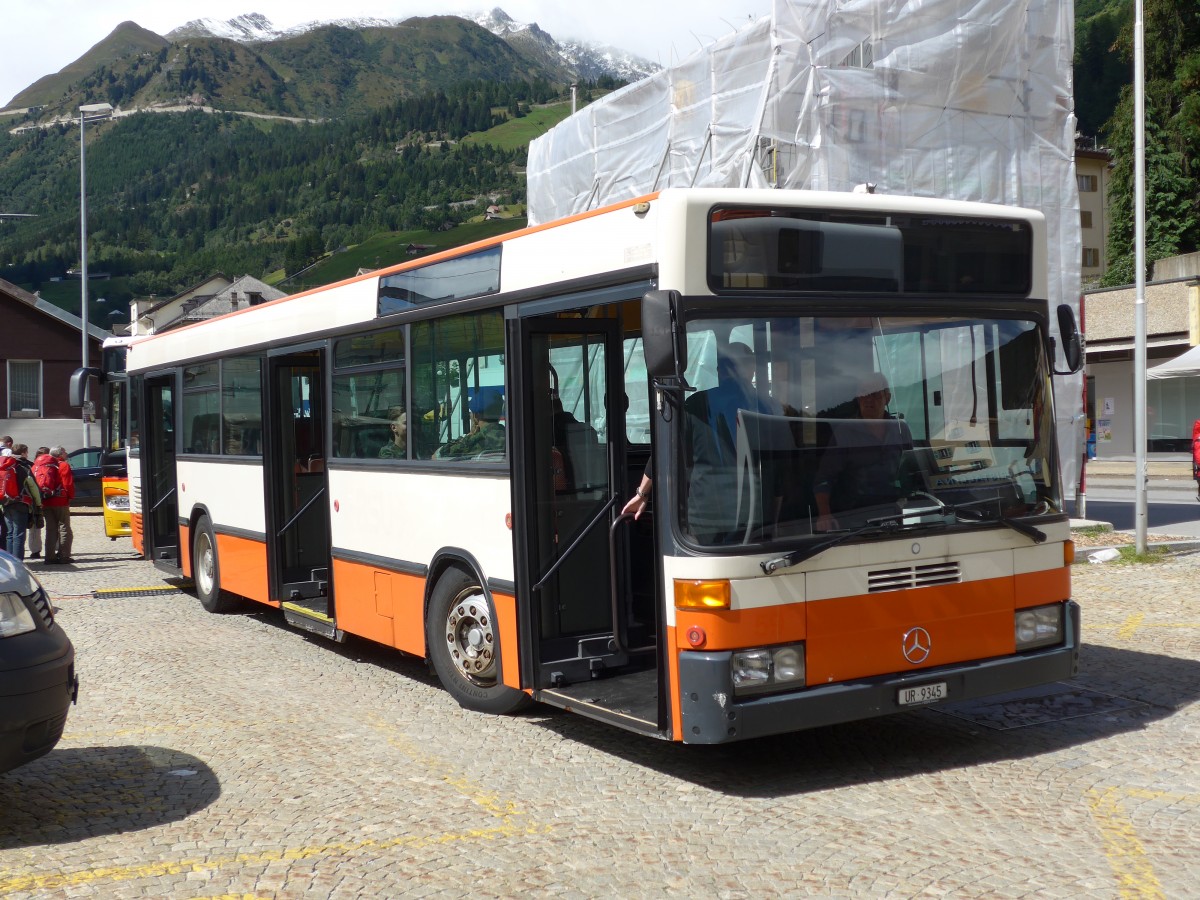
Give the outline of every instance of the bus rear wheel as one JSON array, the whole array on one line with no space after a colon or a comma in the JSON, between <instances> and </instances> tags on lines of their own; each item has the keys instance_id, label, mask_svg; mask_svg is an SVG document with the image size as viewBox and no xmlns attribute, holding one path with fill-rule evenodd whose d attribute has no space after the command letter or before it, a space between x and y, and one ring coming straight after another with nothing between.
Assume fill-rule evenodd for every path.
<instances>
[{"instance_id":1,"label":"bus rear wheel","mask_svg":"<svg viewBox=\"0 0 1200 900\"><path fill-rule=\"evenodd\" d=\"M491 603L476 579L460 569L451 569L440 578L431 597L426 623L426 638L430 661L443 686L464 708L496 714L511 713L528 704L530 699L523 692L504 685L500 679L500 658L499 633Z\"/></svg>"},{"instance_id":2,"label":"bus rear wheel","mask_svg":"<svg viewBox=\"0 0 1200 900\"><path fill-rule=\"evenodd\" d=\"M196 522L192 559L193 579L198 597L205 610L214 613L222 613L230 610L236 605L230 596L222 592L220 584L220 570L214 531L211 520L207 515L202 515Z\"/></svg>"}]
</instances>

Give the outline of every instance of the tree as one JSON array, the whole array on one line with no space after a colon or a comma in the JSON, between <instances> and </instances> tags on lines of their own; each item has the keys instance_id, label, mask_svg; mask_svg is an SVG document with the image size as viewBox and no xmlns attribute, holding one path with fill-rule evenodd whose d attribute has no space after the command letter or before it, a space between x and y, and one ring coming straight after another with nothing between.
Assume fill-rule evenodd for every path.
<instances>
[{"instance_id":1,"label":"tree","mask_svg":"<svg viewBox=\"0 0 1200 900\"><path fill-rule=\"evenodd\" d=\"M1146 0L1144 5L1145 55L1145 121L1146 263L1200 248L1200 100L1200 11L1195 4L1177 4L1172 0ZM1134 248L1134 141L1132 89L1126 88L1106 128L1115 159L1109 199L1113 222L1108 245L1109 265L1103 282L1107 287L1135 281ZM1123 30L1118 43L1124 59L1133 65L1132 23Z\"/></svg>"}]
</instances>

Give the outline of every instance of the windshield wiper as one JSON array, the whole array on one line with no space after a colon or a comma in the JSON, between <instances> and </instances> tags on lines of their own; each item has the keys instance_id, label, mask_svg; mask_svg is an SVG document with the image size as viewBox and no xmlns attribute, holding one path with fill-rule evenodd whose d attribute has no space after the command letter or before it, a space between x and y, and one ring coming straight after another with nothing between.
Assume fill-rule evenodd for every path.
<instances>
[{"instance_id":1,"label":"windshield wiper","mask_svg":"<svg viewBox=\"0 0 1200 900\"><path fill-rule=\"evenodd\" d=\"M832 535L826 539L794 551L784 556L760 562L760 568L769 575L782 568L790 568L829 549L853 538L872 533L885 534L921 527L927 527L929 523L905 524L902 520L908 513L884 517L868 520L866 524L856 529L827 533Z\"/></svg>"},{"instance_id":2,"label":"windshield wiper","mask_svg":"<svg viewBox=\"0 0 1200 900\"><path fill-rule=\"evenodd\" d=\"M1040 529L1001 515L989 516L984 511L972 508L985 503L993 503L992 499L977 501L956 505L946 504L934 496L923 492L919 495L934 501L935 505L927 507L905 509L893 516L887 516L868 520L866 524L856 529L833 533L831 537L792 552L784 556L760 562L760 568L769 576L780 569L792 567L850 539L871 533L884 534L934 526L943 523L917 522L905 522L911 517L931 514L954 515L956 519L999 523L1039 543L1045 542L1047 536Z\"/></svg>"},{"instance_id":3,"label":"windshield wiper","mask_svg":"<svg viewBox=\"0 0 1200 900\"><path fill-rule=\"evenodd\" d=\"M936 511L954 515L956 519L983 522L997 522L1031 539L1036 543L1043 543L1046 539L1045 533L1035 527L1026 524L1000 514L989 515L983 510L975 508L996 502L995 498L989 498L956 505L946 504L934 495L923 492L919 492L913 495L931 499L938 506L927 510L905 510L906 516Z\"/></svg>"},{"instance_id":4,"label":"windshield wiper","mask_svg":"<svg viewBox=\"0 0 1200 900\"><path fill-rule=\"evenodd\" d=\"M1036 543L1043 543L1047 539L1045 533L1039 529L1000 514L991 517L981 510L968 510L964 507L972 504L968 504L961 508L949 507L957 517L975 521L988 523L995 522L1003 525L1031 539ZM963 517L964 512L970 513Z\"/></svg>"}]
</instances>

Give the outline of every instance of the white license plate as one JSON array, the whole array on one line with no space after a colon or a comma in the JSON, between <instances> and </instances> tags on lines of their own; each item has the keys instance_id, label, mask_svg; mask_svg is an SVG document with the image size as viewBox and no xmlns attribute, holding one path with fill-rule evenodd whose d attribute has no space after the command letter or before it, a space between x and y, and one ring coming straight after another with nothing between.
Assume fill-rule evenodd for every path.
<instances>
[{"instance_id":1,"label":"white license plate","mask_svg":"<svg viewBox=\"0 0 1200 900\"><path fill-rule=\"evenodd\" d=\"M900 689L898 695L898 702L900 706L927 703L945 699L948 694L946 682L935 683Z\"/></svg>"}]
</instances>

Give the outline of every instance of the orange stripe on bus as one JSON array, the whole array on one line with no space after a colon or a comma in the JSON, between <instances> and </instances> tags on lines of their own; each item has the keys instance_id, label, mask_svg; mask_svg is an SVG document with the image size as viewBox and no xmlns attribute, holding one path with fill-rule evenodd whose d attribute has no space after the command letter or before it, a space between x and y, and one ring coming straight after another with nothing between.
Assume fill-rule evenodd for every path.
<instances>
[{"instance_id":1,"label":"orange stripe on bus","mask_svg":"<svg viewBox=\"0 0 1200 900\"><path fill-rule=\"evenodd\" d=\"M190 526L180 525L178 539L179 539L178 550L180 556L180 560L182 575L187 578L193 578L192 563L192 547L190 537Z\"/></svg>"},{"instance_id":2,"label":"orange stripe on bus","mask_svg":"<svg viewBox=\"0 0 1200 900\"><path fill-rule=\"evenodd\" d=\"M519 638L517 624L516 597L509 594L492 592L492 596L497 623L497 631L500 644L503 682L506 686L516 689L521 689L520 674Z\"/></svg>"},{"instance_id":3,"label":"orange stripe on bus","mask_svg":"<svg viewBox=\"0 0 1200 900\"><path fill-rule=\"evenodd\" d=\"M265 542L233 535L219 533L215 535L221 584L222 588L249 599L278 607L279 603L270 601L266 547Z\"/></svg>"},{"instance_id":4,"label":"orange stripe on bus","mask_svg":"<svg viewBox=\"0 0 1200 900\"><path fill-rule=\"evenodd\" d=\"M806 634L806 615L805 604L798 603L737 610L676 610L676 646L682 649L723 650L786 643L803 640ZM702 628L706 639L702 645L696 646L689 641L688 634L693 627Z\"/></svg>"},{"instance_id":5,"label":"orange stripe on bus","mask_svg":"<svg viewBox=\"0 0 1200 900\"><path fill-rule=\"evenodd\" d=\"M345 631L423 658L426 654L424 634L424 603L425 579L417 575L400 573L365 564L336 559L332 561L336 619L338 627Z\"/></svg>"},{"instance_id":6,"label":"orange stripe on bus","mask_svg":"<svg viewBox=\"0 0 1200 900\"><path fill-rule=\"evenodd\" d=\"M1016 608L1020 609L1058 601L1064 601L1070 599L1071 594L1069 565L1054 569L1015 575L1015 598Z\"/></svg>"},{"instance_id":7,"label":"orange stripe on bus","mask_svg":"<svg viewBox=\"0 0 1200 900\"><path fill-rule=\"evenodd\" d=\"M670 714L670 722L668 726L672 741L681 742L685 739L682 730L682 703L680 689L679 653L683 651L674 651L666 654L668 659L668 677L665 689L669 698ZM667 647L672 647L676 646L677 635L684 632L677 626L668 626L666 630Z\"/></svg>"},{"instance_id":8,"label":"orange stripe on bus","mask_svg":"<svg viewBox=\"0 0 1200 900\"><path fill-rule=\"evenodd\" d=\"M1008 577L812 602L808 603L808 638L806 648L807 684L816 685L887 673L910 671L964 661L1012 654L1015 650L1014 619L1014 578ZM905 634L919 626L928 633L928 656L915 662L904 657Z\"/></svg>"},{"instance_id":9,"label":"orange stripe on bus","mask_svg":"<svg viewBox=\"0 0 1200 900\"><path fill-rule=\"evenodd\" d=\"M140 555L145 556L143 518L140 513L131 513L131 539L134 550Z\"/></svg>"}]
</instances>

